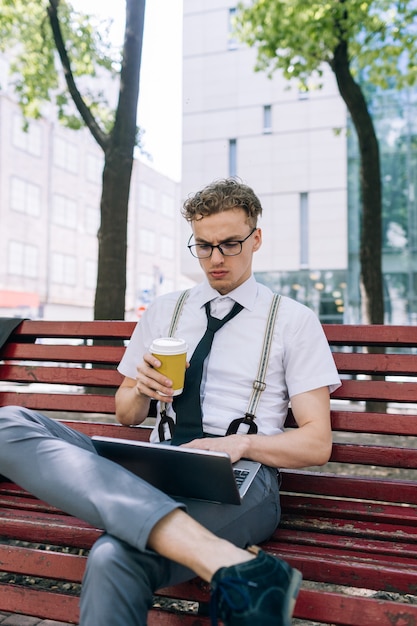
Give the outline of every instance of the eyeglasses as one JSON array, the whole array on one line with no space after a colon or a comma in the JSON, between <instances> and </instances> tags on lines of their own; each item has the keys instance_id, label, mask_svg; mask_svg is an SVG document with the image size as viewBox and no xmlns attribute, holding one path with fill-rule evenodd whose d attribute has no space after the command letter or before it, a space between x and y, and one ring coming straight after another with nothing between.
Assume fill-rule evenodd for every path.
<instances>
[{"instance_id":1,"label":"eyeglasses","mask_svg":"<svg viewBox=\"0 0 417 626\"><path fill-rule=\"evenodd\" d=\"M214 249L218 249L223 256L238 256L242 251L242 245L258 228L254 227L247 237L242 240L234 240L226 241L218 245L214 245L206 243L202 244L187 244L187 246L194 257L201 259L210 258ZM189 241L191 241L193 235L191 235Z\"/></svg>"}]
</instances>

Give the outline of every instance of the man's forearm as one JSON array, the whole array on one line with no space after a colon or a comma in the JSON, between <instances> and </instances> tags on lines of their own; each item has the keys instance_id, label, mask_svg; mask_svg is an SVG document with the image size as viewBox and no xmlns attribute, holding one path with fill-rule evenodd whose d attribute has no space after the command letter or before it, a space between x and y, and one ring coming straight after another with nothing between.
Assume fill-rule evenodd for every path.
<instances>
[{"instance_id":1,"label":"man's forearm","mask_svg":"<svg viewBox=\"0 0 417 626\"><path fill-rule=\"evenodd\" d=\"M118 390L116 394L116 417L119 422L124 425L137 425L142 423L146 418L148 416L150 404L150 398L140 393L137 389L136 385L132 386L122 386Z\"/></svg>"}]
</instances>

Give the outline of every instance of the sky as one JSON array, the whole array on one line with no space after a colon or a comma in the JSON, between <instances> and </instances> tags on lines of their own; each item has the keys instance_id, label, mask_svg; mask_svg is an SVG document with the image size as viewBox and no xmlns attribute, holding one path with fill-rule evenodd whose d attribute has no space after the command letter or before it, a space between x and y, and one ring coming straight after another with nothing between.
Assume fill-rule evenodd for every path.
<instances>
[{"instance_id":1,"label":"sky","mask_svg":"<svg viewBox=\"0 0 417 626\"><path fill-rule=\"evenodd\" d=\"M182 54L182 0L147 0L146 6L140 82L138 114L138 124L144 129L143 146L145 151L152 156L151 162L142 157L144 161L163 174L178 181L181 177L181 154ZM122 43L125 21L125 0L70 0L75 9L102 17L110 17L114 19L114 25L110 35L117 46Z\"/></svg>"}]
</instances>

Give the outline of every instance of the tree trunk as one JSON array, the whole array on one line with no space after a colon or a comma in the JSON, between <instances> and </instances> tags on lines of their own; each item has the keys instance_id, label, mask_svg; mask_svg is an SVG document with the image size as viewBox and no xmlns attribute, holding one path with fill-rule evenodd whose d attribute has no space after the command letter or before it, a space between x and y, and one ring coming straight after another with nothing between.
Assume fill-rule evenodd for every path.
<instances>
[{"instance_id":1,"label":"tree trunk","mask_svg":"<svg viewBox=\"0 0 417 626\"><path fill-rule=\"evenodd\" d=\"M123 154L119 147L110 146L106 152L103 179L101 203L101 223L98 238L98 268L94 310L94 319L100 320L113 319L124 319L125 309L127 240L128 201L133 158Z\"/></svg>"},{"instance_id":2,"label":"tree trunk","mask_svg":"<svg viewBox=\"0 0 417 626\"><path fill-rule=\"evenodd\" d=\"M336 78L339 90L351 116L358 137L360 156L360 180L362 211L360 249L361 277L365 298L366 323L377 324L384 324L384 311L382 265L382 203L379 146L372 119L369 113L365 99L359 86L354 80L351 73L349 64L347 43L342 40L336 48L331 66Z\"/></svg>"},{"instance_id":3,"label":"tree trunk","mask_svg":"<svg viewBox=\"0 0 417 626\"><path fill-rule=\"evenodd\" d=\"M341 42L336 49L332 68L335 74L340 92L347 106L357 133L360 153L360 181L362 208L360 252L362 291L365 295L364 310L367 318L365 322L373 324L384 324L384 314L382 264L382 204L379 147L372 119L369 113L365 99L361 90L351 75L348 58L347 43ZM366 410L372 412L386 412L386 403L369 401L366 404ZM384 348L374 347L369 347L368 352L373 353L384 352ZM384 380L383 376L370 376L374 380Z\"/></svg>"},{"instance_id":4,"label":"tree trunk","mask_svg":"<svg viewBox=\"0 0 417 626\"><path fill-rule=\"evenodd\" d=\"M106 134L95 119L79 91L75 82L60 25L58 14L59 0L49 0L47 12L69 91L76 107L93 137L104 151L105 157L101 203L101 222L98 238L99 247L98 260L98 272L94 311L94 319L124 319L125 311L127 235L128 206L134 149L136 142L137 127L136 123L145 9L145 0L126 0L126 17L118 102L113 129L110 134Z\"/></svg>"},{"instance_id":5,"label":"tree trunk","mask_svg":"<svg viewBox=\"0 0 417 626\"><path fill-rule=\"evenodd\" d=\"M99 233L98 275L94 311L94 319L124 319L125 311L127 239L128 206L133 158L137 128L136 124L145 5L145 0L126 0L126 24L122 66L120 76L119 100L114 125L105 149L105 162L103 174L103 184L101 202L101 223Z\"/></svg>"}]
</instances>

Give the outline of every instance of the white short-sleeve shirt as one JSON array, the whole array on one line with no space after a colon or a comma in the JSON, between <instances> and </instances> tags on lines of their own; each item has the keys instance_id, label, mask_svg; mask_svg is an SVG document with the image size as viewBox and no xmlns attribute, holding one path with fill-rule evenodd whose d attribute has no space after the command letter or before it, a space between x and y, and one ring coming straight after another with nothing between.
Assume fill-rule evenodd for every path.
<instances>
[{"instance_id":1,"label":"white short-sleeve shirt","mask_svg":"<svg viewBox=\"0 0 417 626\"><path fill-rule=\"evenodd\" d=\"M221 296L206 281L191 289L178 322L176 336L183 338L188 344L188 361L205 331L207 322L204 304L211 300L211 314L217 317L224 317L236 300L245 308L236 316L228 322L215 334L211 351L205 363L201 393L204 433L223 436L232 420L243 417L247 410L253 383L257 376L268 316L273 294L269 288L257 282L253 276L226 296ZM272 342L265 382L267 386L261 395L256 412L256 422L259 433L267 435L282 432L291 396L328 385L330 393L341 384L328 343L318 318L309 308L287 297L281 297ZM173 313L180 291L159 297L149 307L137 325L118 368L121 374L134 379L137 374L136 369L154 338L167 336ZM150 439L158 440L158 418ZM166 412L175 419L175 414L170 404Z\"/></svg>"}]
</instances>

